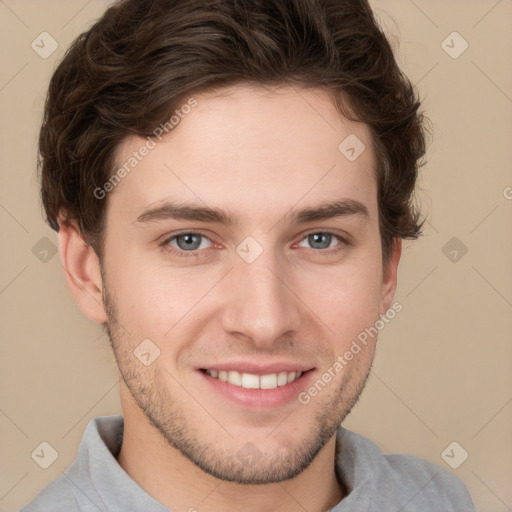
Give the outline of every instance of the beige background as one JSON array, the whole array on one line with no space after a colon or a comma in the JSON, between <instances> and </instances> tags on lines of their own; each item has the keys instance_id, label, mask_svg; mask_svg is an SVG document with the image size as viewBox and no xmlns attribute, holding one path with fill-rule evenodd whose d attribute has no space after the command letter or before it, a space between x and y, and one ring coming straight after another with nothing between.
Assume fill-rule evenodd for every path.
<instances>
[{"instance_id":1,"label":"beige background","mask_svg":"<svg viewBox=\"0 0 512 512\"><path fill-rule=\"evenodd\" d=\"M467 485L480 512L512 511L512 261L511 198L512 128L512 0L414 0L376 0L372 3L387 30L393 35L404 70L418 87L435 131L428 164L423 170L419 198L430 220L422 240L405 244L396 298L405 309L383 330L372 375L361 400L344 425L373 439L386 452L404 452L428 459L457 474ZM40 254L57 238L41 219L35 173L36 145L44 95L51 72L73 38L90 25L105 8L105 1L0 0L0 37L3 59L0 81L2 131L0 211L2 234L0 297L2 324L0 387L0 511L14 511L31 499L42 486L59 476L74 458L85 426L91 417L120 412L116 371L105 335L79 312L65 284L58 256ZM30 454L45 440L58 451L58 459L45 471L35 463ZM454 470L440 457L443 450L455 440L470 454L466 461ZM470 46L457 60L445 53L440 43L457 30ZM60 47L44 60L30 46L42 31L50 33ZM462 41L451 38L447 43L457 51ZM455 236L457 245L442 249ZM468 251L461 259L461 243ZM457 447L451 460L461 457Z\"/></svg>"}]
</instances>

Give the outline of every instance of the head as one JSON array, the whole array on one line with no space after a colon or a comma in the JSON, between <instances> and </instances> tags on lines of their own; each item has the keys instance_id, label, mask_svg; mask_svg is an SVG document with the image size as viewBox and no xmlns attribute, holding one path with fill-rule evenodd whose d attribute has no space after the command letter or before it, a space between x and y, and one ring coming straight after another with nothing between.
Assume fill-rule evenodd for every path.
<instances>
[{"instance_id":1,"label":"head","mask_svg":"<svg viewBox=\"0 0 512 512\"><path fill-rule=\"evenodd\" d=\"M272 0L267 2L128 0L115 3L93 27L76 39L51 80L40 138L42 197L48 223L61 235L60 253L71 290L85 316L106 326L123 381L123 408L139 412L170 445L205 471L220 478L245 483L278 482L303 472L331 438L358 398L369 375L377 336L372 336L339 372L331 369L358 336L386 313L393 299L402 238L418 238L422 227L412 199L420 160L425 150L423 121L415 91L398 66L366 0ZM239 368L249 374L301 370L303 376L287 385L297 398L270 406L242 395L226 398L214 373ZM329 371L333 379L307 404L298 401L298 393ZM243 456L248 444L260 454L248 465Z\"/></svg>"}]
</instances>

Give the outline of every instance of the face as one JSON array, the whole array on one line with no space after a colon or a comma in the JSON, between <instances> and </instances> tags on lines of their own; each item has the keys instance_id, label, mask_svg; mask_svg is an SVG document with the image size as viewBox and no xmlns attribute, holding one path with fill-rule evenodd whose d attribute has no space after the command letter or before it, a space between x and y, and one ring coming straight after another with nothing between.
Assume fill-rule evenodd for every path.
<instances>
[{"instance_id":1,"label":"face","mask_svg":"<svg viewBox=\"0 0 512 512\"><path fill-rule=\"evenodd\" d=\"M204 471L221 479L243 483L267 483L285 480L302 473L334 434L364 388L373 358L375 339L371 339L341 370L335 364L361 332L374 324L390 305L394 288L382 266L377 204L376 164L368 126L342 119L324 91L283 88L272 91L239 85L220 92L194 96L197 104L162 142L158 143L108 196L103 268L104 298L109 318L107 327L126 390L123 409L140 409L164 439ZM348 135L356 135L367 148L352 162L337 148ZM131 137L120 146L116 160L120 168L147 140ZM330 381L317 384L327 372Z\"/></svg>"}]
</instances>

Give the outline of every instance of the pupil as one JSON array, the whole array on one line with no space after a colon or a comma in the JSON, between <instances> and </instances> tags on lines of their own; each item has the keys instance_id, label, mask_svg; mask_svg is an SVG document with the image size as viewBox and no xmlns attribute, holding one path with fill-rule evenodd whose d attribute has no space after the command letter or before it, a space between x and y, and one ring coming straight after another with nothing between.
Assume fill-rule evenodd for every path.
<instances>
[{"instance_id":1,"label":"pupil","mask_svg":"<svg viewBox=\"0 0 512 512\"><path fill-rule=\"evenodd\" d=\"M195 249L199 247L200 243L198 243L199 238L197 235L189 234L181 235L181 237L178 237L177 241L180 248L191 249ZM180 241L184 241L184 244L181 244Z\"/></svg>"},{"instance_id":2,"label":"pupil","mask_svg":"<svg viewBox=\"0 0 512 512\"><path fill-rule=\"evenodd\" d=\"M331 235L326 233L315 233L317 234L310 235L310 242L313 247L318 248L328 248L330 244L331 239Z\"/></svg>"}]
</instances>

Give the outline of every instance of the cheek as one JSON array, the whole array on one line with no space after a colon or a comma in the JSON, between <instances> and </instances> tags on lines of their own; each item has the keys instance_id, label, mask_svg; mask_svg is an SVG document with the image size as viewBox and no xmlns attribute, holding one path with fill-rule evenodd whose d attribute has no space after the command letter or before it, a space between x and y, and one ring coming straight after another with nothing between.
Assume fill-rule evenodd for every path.
<instances>
[{"instance_id":1,"label":"cheek","mask_svg":"<svg viewBox=\"0 0 512 512\"><path fill-rule=\"evenodd\" d=\"M164 341L167 335L173 337L187 325L194 330L190 323L194 318L197 326L221 313L214 304L230 304L229 297L223 296L219 302L211 300L221 289L228 295L230 290L218 285L225 272L225 268L201 267L177 268L164 265L161 261L149 263L149 258L131 253L127 250L112 254L111 262L107 274L109 286L113 292L119 320L136 339L149 337ZM344 263L336 266L307 265L296 267L288 273L292 289L296 290L298 297L313 311L320 320L331 328L334 342L339 350L379 318L381 271L376 247L365 248ZM306 307L298 302L290 307Z\"/></svg>"},{"instance_id":2,"label":"cheek","mask_svg":"<svg viewBox=\"0 0 512 512\"><path fill-rule=\"evenodd\" d=\"M116 305L119 319L136 337L153 337L157 340L163 340L165 336L175 332L174 327L179 326L200 311L199 303L218 278L214 271L207 272L190 269L186 270L168 267L160 263L154 264L149 264L141 258L131 260L127 259L112 272L111 284L114 288L115 292Z\"/></svg>"},{"instance_id":3,"label":"cheek","mask_svg":"<svg viewBox=\"0 0 512 512\"><path fill-rule=\"evenodd\" d=\"M183 290L177 293L178 287L174 286L172 282L162 277L162 271L153 266L149 266L139 259L126 257L110 260L120 262L110 266L107 278L109 289L113 295L119 321L135 336L148 336L148 326L153 334L157 332L161 333L163 329L169 330L169 317L173 316L175 307L179 295L183 295Z\"/></svg>"},{"instance_id":4,"label":"cheek","mask_svg":"<svg viewBox=\"0 0 512 512\"><path fill-rule=\"evenodd\" d=\"M313 308L324 322L331 327L337 348L342 349L360 334L366 328L374 324L379 317L380 293L380 270L377 266L362 265L344 270L340 269L338 273L330 275L323 292L316 293L311 299Z\"/></svg>"}]
</instances>

